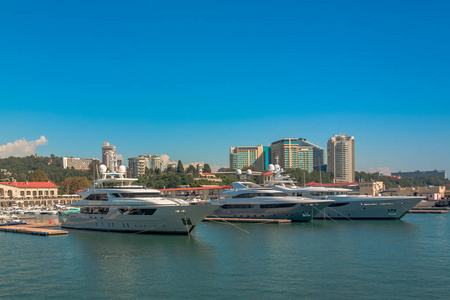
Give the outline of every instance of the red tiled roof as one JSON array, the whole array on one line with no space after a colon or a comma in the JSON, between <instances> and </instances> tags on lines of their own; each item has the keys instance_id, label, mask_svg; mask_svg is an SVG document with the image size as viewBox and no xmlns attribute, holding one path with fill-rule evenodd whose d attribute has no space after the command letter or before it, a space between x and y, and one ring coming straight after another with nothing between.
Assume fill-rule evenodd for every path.
<instances>
[{"instance_id":1,"label":"red tiled roof","mask_svg":"<svg viewBox=\"0 0 450 300\"><path fill-rule=\"evenodd\" d=\"M215 174L211 173L202 172L201 174L204 175L214 175L215 177Z\"/></svg>"},{"instance_id":2,"label":"red tiled roof","mask_svg":"<svg viewBox=\"0 0 450 300\"><path fill-rule=\"evenodd\" d=\"M263 173L262 175L275 175L271 172L265 172L267 173Z\"/></svg>"},{"instance_id":3,"label":"red tiled roof","mask_svg":"<svg viewBox=\"0 0 450 300\"><path fill-rule=\"evenodd\" d=\"M0 184L16 187L21 188L58 188L58 186L51 182L0 182Z\"/></svg>"},{"instance_id":4,"label":"red tiled roof","mask_svg":"<svg viewBox=\"0 0 450 300\"><path fill-rule=\"evenodd\" d=\"M230 186L215 186L213 187L200 187L182 188L178 188L160 189L157 190L161 191L182 191L199 190L216 189L231 189L234 187Z\"/></svg>"}]
</instances>

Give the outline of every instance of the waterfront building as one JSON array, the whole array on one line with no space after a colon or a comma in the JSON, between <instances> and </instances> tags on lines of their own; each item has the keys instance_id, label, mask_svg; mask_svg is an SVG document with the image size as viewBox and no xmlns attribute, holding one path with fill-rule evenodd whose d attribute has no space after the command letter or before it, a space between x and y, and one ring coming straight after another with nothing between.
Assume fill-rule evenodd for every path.
<instances>
[{"instance_id":1,"label":"waterfront building","mask_svg":"<svg viewBox=\"0 0 450 300\"><path fill-rule=\"evenodd\" d=\"M382 193L381 192L385 190L385 186L383 182L381 181L372 181L370 182L363 182L359 183L359 194L361 195L378 196Z\"/></svg>"},{"instance_id":2,"label":"waterfront building","mask_svg":"<svg viewBox=\"0 0 450 300\"><path fill-rule=\"evenodd\" d=\"M281 168L288 169L298 169L305 170L309 172L313 171L313 146L304 146L300 144L300 139L296 138L286 138L276 141L271 144L271 161L277 163Z\"/></svg>"},{"instance_id":3,"label":"waterfront building","mask_svg":"<svg viewBox=\"0 0 450 300\"><path fill-rule=\"evenodd\" d=\"M69 169L73 168L77 170L83 170L81 171L89 170L90 166L93 161L99 161L98 159L94 158L79 158L67 157L63 157L63 168L65 169Z\"/></svg>"},{"instance_id":4,"label":"waterfront building","mask_svg":"<svg viewBox=\"0 0 450 300\"><path fill-rule=\"evenodd\" d=\"M116 171L118 166L116 148L116 146L112 145L105 141L102 147L102 162L108 169L112 171Z\"/></svg>"},{"instance_id":5,"label":"waterfront building","mask_svg":"<svg viewBox=\"0 0 450 300\"><path fill-rule=\"evenodd\" d=\"M319 168L325 164L325 149L314 144L302 138L299 138L299 145L302 146L311 146L313 150L313 167L315 168Z\"/></svg>"},{"instance_id":6,"label":"waterfront building","mask_svg":"<svg viewBox=\"0 0 450 300\"><path fill-rule=\"evenodd\" d=\"M229 154L230 162L230 168L235 169L241 169L248 166L255 166L259 171L263 171L268 163L266 163L265 154L264 150L268 151L267 148L269 146L258 145L260 146L246 146L230 147L230 156Z\"/></svg>"},{"instance_id":7,"label":"waterfront building","mask_svg":"<svg viewBox=\"0 0 450 300\"><path fill-rule=\"evenodd\" d=\"M146 157L142 156L141 156L133 158L129 158L128 161L129 173L131 178L136 178L145 174L145 170L147 162L146 161Z\"/></svg>"},{"instance_id":8,"label":"waterfront building","mask_svg":"<svg viewBox=\"0 0 450 300\"><path fill-rule=\"evenodd\" d=\"M30 182L0 182L0 198L24 198L52 196L56 196L58 193L58 186L51 182Z\"/></svg>"},{"instance_id":9,"label":"waterfront building","mask_svg":"<svg viewBox=\"0 0 450 300\"><path fill-rule=\"evenodd\" d=\"M334 175L334 183L355 182L355 165L354 142L354 136L347 136L347 134L342 134L340 135L335 135L328 140L327 149L327 172L332 172Z\"/></svg>"},{"instance_id":10,"label":"waterfront building","mask_svg":"<svg viewBox=\"0 0 450 300\"><path fill-rule=\"evenodd\" d=\"M432 195L438 195L439 199L441 199L445 198L446 188L445 186L428 186L426 187L409 187L401 188L403 187L389 189L392 193L394 195L418 196L422 196L428 198ZM436 200L438 199L433 199Z\"/></svg>"},{"instance_id":11,"label":"waterfront building","mask_svg":"<svg viewBox=\"0 0 450 300\"><path fill-rule=\"evenodd\" d=\"M391 173L391 176L394 176L402 178L417 178L430 177L447 178L446 171L444 170L423 171L422 171L419 170L412 172L400 172L402 171Z\"/></svg>"},{"instance_id":12,"label":"waterfront building","mask_svg":"<svg viewBox=\"0 0 450 300\"><path fill-rule=\"evenodd\" d=\"M69 204L80 199L78 195L58 195L58 186L51 182L0 182L0 207L10 207L15 205L17 206L24 207L38 205Z\"/></svg>"}]
</instances>

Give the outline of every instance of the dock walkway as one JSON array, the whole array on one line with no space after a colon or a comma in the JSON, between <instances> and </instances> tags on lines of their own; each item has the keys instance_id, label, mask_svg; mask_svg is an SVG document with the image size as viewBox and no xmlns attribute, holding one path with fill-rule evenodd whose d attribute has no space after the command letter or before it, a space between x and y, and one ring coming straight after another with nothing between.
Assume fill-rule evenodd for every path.
<instances>
[{"instance_id":1,"label":"dock walkway","mask_svg":"<svg viewBox=\"0 0 450 300\"><path fill-rule=\"evenodd\" d=\"M37 235L44 236L63 235L68 234L68 231L63 230L59 230L44 228L34 227L30 227L30 225L14 225L12 226L0 226L0 231L5 232L20 233L24 234Z\"/></svg>"}]
</instances>

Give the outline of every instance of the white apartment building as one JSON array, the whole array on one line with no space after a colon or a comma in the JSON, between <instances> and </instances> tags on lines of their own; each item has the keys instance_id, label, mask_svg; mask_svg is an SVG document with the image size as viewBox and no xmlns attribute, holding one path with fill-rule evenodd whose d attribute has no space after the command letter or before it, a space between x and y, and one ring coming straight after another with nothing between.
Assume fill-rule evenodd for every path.
<instances>
[{"instance_id":1,"label":"white apartment building","mask_svg":"<svg viewBox=\"0 0 450 300\"><path fill-rule=\"evenodd\" d=\"M327 157L328 159L327 172L332 172L334 175L334 183L355 182L355 161L354 136L347 136L347 134L342 134L340 135L335 135L328 140L327 149Z\"/></svg>"}]
</instances>

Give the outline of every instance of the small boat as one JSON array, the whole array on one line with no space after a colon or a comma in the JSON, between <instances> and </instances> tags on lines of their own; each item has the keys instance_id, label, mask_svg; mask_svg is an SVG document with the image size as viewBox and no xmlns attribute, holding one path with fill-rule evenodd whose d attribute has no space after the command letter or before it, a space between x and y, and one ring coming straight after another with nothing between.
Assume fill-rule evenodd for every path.
<instances>
[{"instance_id":1,"label":"small boat","mask_svg":"<svg viewBox=\"0 0 450 300\"><path fill-rule=\"evenodd\" d=\"M2 226L20 225L26 224L26 222L22 220L21 220L16 216L18 215L11 215L11 219L8 221L0 224Z\"/></svg>"},{"instance_id":2,"label":"small boat","mask_svg":"<svg viewBox=\"0 0 450 300\"><path fill-rule=\"evenodd\" d=\"M68 210L61 211L61 215L66 215L70 213L80 213L80 208L72 207L70 208L66 209Z\"/></svg>"}]
</instances>

